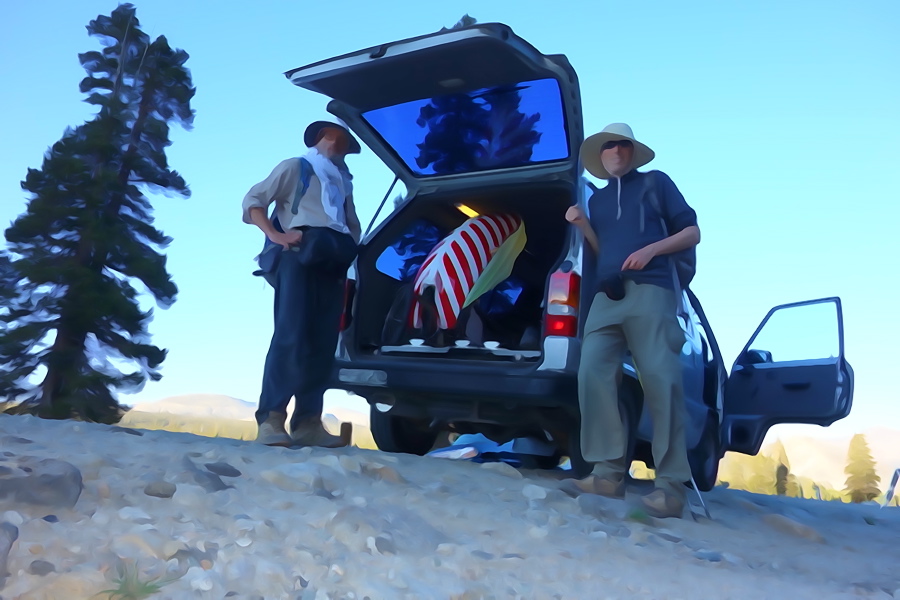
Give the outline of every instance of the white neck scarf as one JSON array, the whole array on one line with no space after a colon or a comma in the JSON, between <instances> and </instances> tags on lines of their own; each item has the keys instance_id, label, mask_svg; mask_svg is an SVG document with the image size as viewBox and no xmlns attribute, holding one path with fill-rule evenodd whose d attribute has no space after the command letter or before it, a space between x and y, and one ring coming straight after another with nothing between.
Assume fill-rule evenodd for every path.
<instances>
[{"instance_id":1,"label":"white neck scarf","mask_svg":"<svg viewBox=\"0 0 900 600\"><path fill-rule=\"evenodd\" d=\"M321 184L321 200L324 211L331 219L341 225L346 227L346 219L344 207L345 200L349 193L350 176L349 171L345 173L333 162L322 154L315 148L311 148L304 158L309 162Z\"/></svg>"}]
</instances>

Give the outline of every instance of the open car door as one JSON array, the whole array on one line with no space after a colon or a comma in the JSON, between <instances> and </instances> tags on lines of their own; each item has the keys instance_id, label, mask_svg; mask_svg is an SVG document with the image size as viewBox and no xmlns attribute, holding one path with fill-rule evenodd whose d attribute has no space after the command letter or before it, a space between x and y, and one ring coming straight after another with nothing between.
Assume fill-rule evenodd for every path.
<instances>
[{"instance_id":1,"label":"open car door","mask_svg":"<svg viewBox=\"0 0 900 600\"><path fill-rule=\"evenodd\" d=\"M853 389L853 371L845 359L842 312L840 299L835 297L777 306L769 312L736 360L725 388L723 430L726 450L753 455L757 453L769 428L778 423L805 423L826 426L847 416L851 409Z\"/></svg>"}]
</instances>

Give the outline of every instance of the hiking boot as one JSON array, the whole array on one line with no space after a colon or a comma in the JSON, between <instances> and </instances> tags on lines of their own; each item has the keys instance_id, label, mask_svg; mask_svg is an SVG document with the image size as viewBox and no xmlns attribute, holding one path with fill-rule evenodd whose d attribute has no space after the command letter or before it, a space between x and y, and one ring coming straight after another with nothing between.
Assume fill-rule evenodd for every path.
<instances>
[{"instance_id":1,"label":"hiking boot","mask_svg":"<svg viewBox=\"0 0 900 600\"><path fill-rule=\"evenodd\" d=\"M680 518L683 516L684 504L684 500L661 489L656 489L642 498L642 504L644 508L650 516L658 518Z\"/></svg>"},{"instance_id":2,"label":"hiking boot","mask_svg":"<svg viewBox=\"0 0 900 600\"><path fill-rule=\"evenodd\" d=\"M574 481L574 485L584 492L598 495L613 499L624 499L626 490L624 478L618 480L610 478L597 476L592 474L583 479Z\"/></svg>"},{"instance_id":3,"label":"hiking boot","mask_svg":"<svg viewBox=\"0 0 900 600\"><path fill-rule=\"evenodd\" d=\"M319 418L312 418L301 422L296 429L291 432L292 444L295 447L306 447L310 446L328 448L338 448L347 446L347 444L340 436L336 436L327 432Z\"/></svg>"},{"instance_id":4,"label":"hiking boot","mask_svg":"<svg viewBox=\"0 0 900 600\"><path fill-rule=\"evenodd\" d=\"M292 445L292 439L287 433L284 426L286 418L285 414L271 412L264 422L258 425L258 431L256 441L267 446L275 446L286 447Z\"/></svg>"}]
</instances>

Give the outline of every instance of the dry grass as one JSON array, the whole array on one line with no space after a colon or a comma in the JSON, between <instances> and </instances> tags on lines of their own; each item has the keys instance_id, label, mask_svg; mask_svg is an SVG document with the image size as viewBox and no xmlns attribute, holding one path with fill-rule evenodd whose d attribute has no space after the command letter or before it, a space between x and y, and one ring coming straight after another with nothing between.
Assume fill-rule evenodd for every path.
<instances>
[{"instance_id":1,"label":"dry grass","mask_svg":"<svg viewBox=\"0 0 900 600\"><path fill-rule=\"evenodd\" d=\"M254 440L257 432L256 422L251 421L182 415L169 413L154 413L131 410L126 413L119 425L136 429L155 430L161 430L173 432L188 433L208 437L218 437L245 440ZM357 447L369 449L377 449L369 428L359 425L354 425L353 429L352 444ZM331 419L325 419L326 428L335 434L339 434L330 423Z\"/></svg>"}]
</instances>

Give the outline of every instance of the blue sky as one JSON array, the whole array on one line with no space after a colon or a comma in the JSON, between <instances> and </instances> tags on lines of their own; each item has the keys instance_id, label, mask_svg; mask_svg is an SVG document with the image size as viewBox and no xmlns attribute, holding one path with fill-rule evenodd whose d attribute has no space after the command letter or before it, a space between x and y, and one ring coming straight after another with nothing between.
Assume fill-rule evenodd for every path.
<instances>
[{"instance_id":1,"label":"blue sky","mask_svg":"<svg viewBox=\"0 0 900 600\"><path fill-rule=\"evenodd\" d=\"M168 160L186 179L194 193L190 199L155 196L157 225L175 240L168 250L170 270L181 292L170 310L158 310L151 326L154 342L170 350L161 381L122 401L133 403L186 393L222 393L255 402L271 325L271 292L261 280L250 276L262 234L240 220L240 203L246 191L282 159L303 153L302 132L308 122L325 116L325 98L290 85L282 72L330 56L451 26L466 11L481 22L502 21L543 52L566 54L579 75L587 134L615 121L625 121L658 154L651 166L669 173L698 214L703 237L698 253L699 273L693 286L703 303L729 365L771 305L837 294L843 299L847 355L858 377L852 415L829 431L843 433L878 426L900 428L900 403L894 379L900 335L895 269L900 242L900 187L890 178L900 157L900 37L896 34L900 11L897 2L569 2L553 5L525 0L470 3L374 2L297 2L219 3L149 0L136 3L143 30L187 51L197 93L193 105L198 114L192 132L174 131ZM83 75L76 54L100 47L83 29L90 19L114 10L115 2L52 0L40 3L7 0L0 9L0 80L6 82L0 101L0 222L4 227L26 208L20 184L28 168L40 168L43 153L65 130L92 116L77 87ZM368 149L362 155L350 158L361 220L367 224L393 176Z\"/></svg>"}]
</instances>

